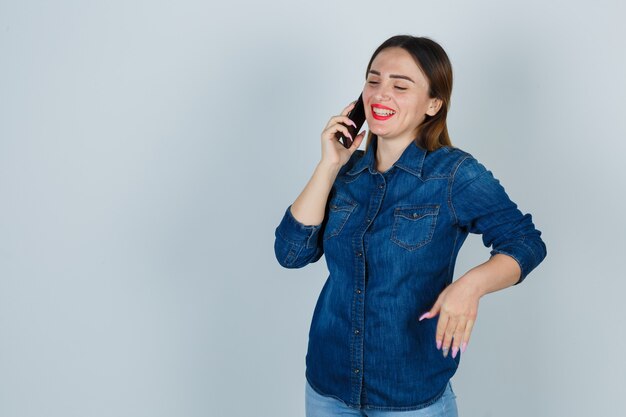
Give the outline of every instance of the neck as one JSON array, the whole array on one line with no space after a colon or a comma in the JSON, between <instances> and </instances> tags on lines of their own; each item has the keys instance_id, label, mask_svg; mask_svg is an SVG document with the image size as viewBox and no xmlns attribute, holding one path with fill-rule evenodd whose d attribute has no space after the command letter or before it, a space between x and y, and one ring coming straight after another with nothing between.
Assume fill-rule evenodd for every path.
<instances>
[{"instance_id":1,"label":"neck","mask_svg":"<svg viewBox=\"0 0 626 417\"><path fill-rule=\"evenodd\" d=\"M376 159L376 164L377 170L383 172L390 168L400 157L404 151L413 141L413 139L404 140L398 139L385 139L379 136L377 140Z\"/></svg>"}]
</instances>

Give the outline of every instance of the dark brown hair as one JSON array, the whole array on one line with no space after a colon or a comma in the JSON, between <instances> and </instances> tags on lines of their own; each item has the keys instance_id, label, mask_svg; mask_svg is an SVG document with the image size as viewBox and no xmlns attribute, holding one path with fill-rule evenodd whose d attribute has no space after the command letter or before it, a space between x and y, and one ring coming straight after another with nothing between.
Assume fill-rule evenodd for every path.
<instances>
[{"instance_id":1,"label":"dark brown hair","mask_svg":"<svg viewBox=\"0 0 626 417\"><path fill-rule=\"evenodd\" d=\"M453 81L452 66L446 53L438 43L426 37L416 37L408 35L397 35L386 40L374 52L367 67L366 73L367 77L373 61L382 50L392 47L399 47L405 50L413 57L417 64L428 80L430 98L439 98L442 102L441 107L435 116L425 115L424 121L419 125L418 134L414 141L418 145L430 151L437 149L443 146L452 146L448 133L446 119L449 108ZM365 145L367 149L374 135L370 131Z\"/></svg>"}]
</instances>

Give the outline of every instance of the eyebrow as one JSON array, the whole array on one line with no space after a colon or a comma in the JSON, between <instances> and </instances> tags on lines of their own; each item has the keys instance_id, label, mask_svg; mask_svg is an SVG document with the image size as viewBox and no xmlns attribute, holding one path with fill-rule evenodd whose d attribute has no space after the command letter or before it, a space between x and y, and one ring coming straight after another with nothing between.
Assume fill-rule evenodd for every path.
<instances>
[{"instance_id":1,"label":"eyebrow","mask_svg":"<svg viewBox=\"0 0 626 417\"><path fill-rule=\"evenodd\" d=\"M394 74L390 74L389 77L390 78L404 79L409 81L415 83L410 77L403 75ZM375 70L371 70L368 72L379 76L381 75L381 73Z\"/></svg>"}]
</instances>

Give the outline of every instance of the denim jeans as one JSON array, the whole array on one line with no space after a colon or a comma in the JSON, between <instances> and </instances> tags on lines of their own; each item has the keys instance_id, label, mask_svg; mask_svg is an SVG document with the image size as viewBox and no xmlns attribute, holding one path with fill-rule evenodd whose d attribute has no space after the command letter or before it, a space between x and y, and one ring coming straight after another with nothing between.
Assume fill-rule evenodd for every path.
<instances>
[{"instance_id":1,"label":"denim jeans","mask_svg":"<svg viewBox=\"0 0 626 417\"><path fill-rule=\"evenodd\" d=\"M456 402L456 396L449 381L443 396L433 404L421 409L405 411L360 410L348 407L345 403L335 398L324 396L318 393L306 381L305 398L306 417L323 417L346 416L373 417L458 417L458 412Z\"/></svg>"}]
</instances>

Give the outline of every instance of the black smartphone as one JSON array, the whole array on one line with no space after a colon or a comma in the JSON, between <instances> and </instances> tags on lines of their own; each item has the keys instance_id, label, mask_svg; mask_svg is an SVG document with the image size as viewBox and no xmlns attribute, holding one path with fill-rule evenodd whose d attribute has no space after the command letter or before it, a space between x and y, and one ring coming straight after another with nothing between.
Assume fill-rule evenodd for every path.
<instances>
[{"instance_id":1,"label":"black smartphone","mask_svg":"<svg viewBox=\"0 0 626 417\"><path fill-rule=\"evenodd\" d=\"M354 107L347 116L356 124L356 129L354 126L343 123L342 124L347 127L353 139L356 137L360 131L366 119L365 114L364 106L361 93ZM353 140L348 137L344 136L344 133L337 131L335 137L342 143L345 148L349 148L352 144Z\"/></svg>"}]
</instances>

